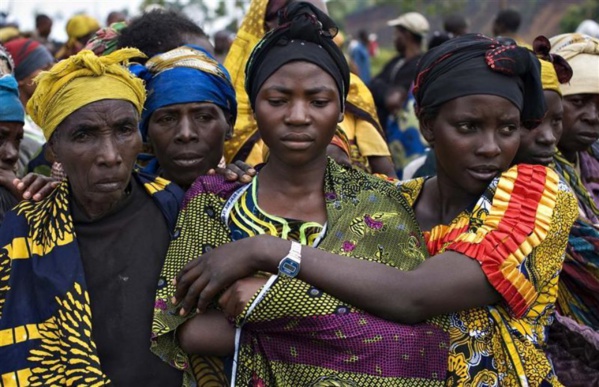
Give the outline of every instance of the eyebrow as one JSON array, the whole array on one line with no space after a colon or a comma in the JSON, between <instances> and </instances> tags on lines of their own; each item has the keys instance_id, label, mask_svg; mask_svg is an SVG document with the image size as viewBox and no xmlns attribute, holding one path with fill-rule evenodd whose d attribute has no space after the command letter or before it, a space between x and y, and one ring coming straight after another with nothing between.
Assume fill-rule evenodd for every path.
<instances>
[{"instance_id":1,"label":"eyebrow","mask_svg":"<svg viewBox=\"0 0 599 387\"><path fill-rule=\"evenodd\" d=\"M317 94L323 92L333 92L336 90L332 88L327 86L319 86L305 90L305 94L312 95ZM282 86L278 86L274 85L276 86L272 86L265 89L267 91L277 91L285 94L289 94L292 93L292 89L288 87Z\"/></svg>"},{"instance_id":2,"label":"eyebrow","mask_svg":"<svg viewBox=\"0 0 599 387\"><path fill-rule=\"evenodd\" d=\"M212 102L206 101L196 102L190 102L184 104L199 104L189 109L193 111L206 110L213 110L219 108ZM175 106L165 106L155 110L154 113L168 113L179 112L179 108Z\"/></svg>"},{"instance_id":3,"label":"eyebrow","mask_svg":"<svg viewBox=\"0 0 599 387\"><path fill-rule=\"evenodd\" d=\"M100 126L92 123L81 123L77 125L76 125L73 131L73 132L78 131L82 131L91 132L99 130ZM137 120L127 117L125 118L119 119L115 121L110 123L112 127L113 126L117 126L129 124L134 125L136 125Z\"/></svg>"},{"instance_id":4,"label":"eyebrow","mask_svg":"<svg viewBox=\"0 0 599 387\"><path fill-rule=\"evenodd\" d=\"M124 117L126 118L119 119L112 123L112 126L117 126L129 124L133 125L137 125L137 120L134 119L129 117Z\"/></svg>"},{"instance_id":5,"label":"eyebrow","mask_svg":"<svg viewBox=\"0 0 599 387\"><path fill-rule=\"evenodd\" d=\"M99 126L92 124L83 123L79 123L74 127L72 133L82 131L86 132L95 131L99 129Z\"/></svg>"},{"instance_id":6,"label":"eyebrow","mask_svg":"<svg viewBox=\"0 0 599 387\"><path fill-rule=\"evenodd\" d=\"M0 136L5 137L7 137L11 135L12 131L11 129L1 126L0 127ZM21 133L17 135L17 139L22 139L24 136L24 131L21 131Z\"/></svg>"}]
</instances>

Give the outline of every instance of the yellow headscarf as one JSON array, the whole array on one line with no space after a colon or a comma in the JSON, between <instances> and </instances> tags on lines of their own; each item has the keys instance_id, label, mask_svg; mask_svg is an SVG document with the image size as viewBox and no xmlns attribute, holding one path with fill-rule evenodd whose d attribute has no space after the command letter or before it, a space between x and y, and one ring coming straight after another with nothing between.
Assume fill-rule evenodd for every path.
<instances>
[{"instance_id":1,"label":"yellow headscarf","mask_svg":"<svg viewBox=\"0 0 599 387\"><path fill-rule=\"evenodd\" d=\"M48 71L43 72L34 79L38 85L33 95L27 104L27 111L37 125L43 128L45 138L49 140L58 125L68 116L80 108L91 103L102 100L111 99L125 100L131 102L141 114L146 97L146 93L142 80L136 77L124 66L129 58L146 57L143 53L136 49L126 48L114 52L106 56L98 57L90 50L84 50L56 64Z\"/></svg>"},{"instance_id":2,"label":"yellow headscarf","mask_svg":"<svg viewBox=\"0 0 599 387\"><path fill-rule=\"evenodd\" d=\"M554 66L551 62L544 60L540 59L541 67L541 78L543 90L548 90L557 92L560 96L562 95L558 78Z\"/></svg>"},{"instance_id":3,"label":"yellow headscarf","mask_svg":"<svg viewBox=\"0 0 599 387\"><path fill-rule=\"evenodd\" d=\"M74 41L91 33L95 32L100 29L100 26L96 19L90 16L86 15L75 15L67 22L66 29L67 34L69 38L69 43L73 43Z\"/></svg>"},{"instance_id":4,"label":"yellow headscarf","mask_svg":"<svg viewBox=\"0 0 599 387\"><path fill-rule=\"evenodd\" d=\"M562 56L569 64L573 70L573 76L569 83L561 85L562 94L565 96L576 94L599 94L599 40L586 35L575 33L569 33L556 36L550 39L551 47L551 52Z\"/></svg>"},{"instance_id":5,"label":"yellow headscarf","mask_svg":"<svg viewBox=\"0 0 599 387\"><path fill-rule=\"evenodd\" d=\"M0 43L5 43L9 41L20 36L20 33L18 29L14 27L10 26L6 27L0 28Z\"/></svg>"}]
</instances>

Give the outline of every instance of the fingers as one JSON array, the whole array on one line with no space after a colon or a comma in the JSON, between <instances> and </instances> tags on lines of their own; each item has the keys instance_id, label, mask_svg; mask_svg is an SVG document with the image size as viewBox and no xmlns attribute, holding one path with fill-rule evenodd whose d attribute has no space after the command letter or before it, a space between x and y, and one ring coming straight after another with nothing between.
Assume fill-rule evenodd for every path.
<instances>
[{"instance_id":1,"label":"fingers","mask_svg":"<svg viewBox=\"0 0 599 387\"><path fill-rule=\"evenodd\" d=\"M208 174L218 174L224 176L227 181L238 181L244 183L252 182L252 177L256 175L256 170L248 164L241 161L237 161L237 162L229 164L224 168L220 167L215 168L208 171Z\"/></svg>"},{"instance_id":2,"label":"fingers","mask_svg":"<svg viewBox=\"0 0 599 387\"><path fill-rule=\"evenodd\" d=\"M216 173L220 175L224 176L227 181L237 181L239 177L239 175L228 167L227 168L223 168L217 167L216 169Z\"/></svg>"},{"instance_id":3,"label":"fingers","mask_svg":"<svg viewBox=\"0 0 599 387\"><path fill-rule=\"evenodd\" d=\"M244 311L246 304L241 297L240 290L237 283L227 289L219 299L219 305L224 312L226 316L233 318L237 317L240 314Z\"/></svg>"},{"instance_id":4,"label":"fingers","mask_svg":"<svg viewBox=\"0 0 599 387\"><path fill-rule=\"evenodd\" d=\"M57 187L60 182L54 179L34 173L30 173L21 179L14 179L13 183L19 192L22 192L23 199L31 199L38 201L46 197Z\"/></svg>"},{"instance_id":5,"label":"fingers","mask_svg":"<svg viewBox=\"0 0 599 387\"><path fill-rule=\"evenodd\" d=\"M29 173L21 179L17 179L13 180L13 183L17 182L16 183L15 185L17 189L21 192L26 191L36 179L38 175L31 173ZM28 199L30 198L25 198Z\"/></svg>"},{"instance_id":6,"label":"fingers","mask_svg":"<svg viewBox=\"0 0 599 387\"><path fill-rule=\"evenodd\" d=\"M205 260L200 257L187 264L176 279L176 290L172 302L180 306L180 315L184 316L197 307L199 312L204 312L207 308L210 302L222 287L218 286L217 277L205 269L204 264Z\"/></svg>"},{"instance_id":7,"label":"fingers","mask_svg":"<svg viewBox=\"0 0 599 387\"><path fill-rule=\"evenodd\" d=\"M176 304L184 298L188 291L190 286L192 285L202 272L201 268L198 267L200 263L199 259L195 259L187 264L181 271L177 276L174 281L176 285L175 293L172 300L173 304Z\"/></svg>"},{"instance_id":8,"label":"fingers","mask_svg":"<svg viewBox=\"0 0 599 387\"><path fill-rule=\"evenodd\" d=\"M29 174L25 177L34 176L23 183L27 185L23 194L23 199L32 199L38 201L42 199L51 193L55 189L58 184L58 182L52 179L38 175Z\"/></svg>"},{"instance_id":9,"label":"fingers","mask_svg":"<svg viewBox=\"0 0 599 387\"><path fill-rule=\"evenodd\" d=\"M192 310L193 310L197 302L196 300L199 298L207 283L207 278L199 274L197 276L194 269L182 277L177 283L177 289L175 295L174 304L178 304L181 309L179 313L181 316L185 316Z\"/></svg>"},{"instance_id":10,"label":"fingers","mask_svg":"<svg viewBox=\"0 0 599 387\"><path fill-rule=\"evenodd\" d=\"M233 301L234 297L232 297L233 289L234 288L230 287L222 294L218 301L218 303L221 308L225 314L225 315L229 317L233 317L237 315L234 314L235 310L234 303Z\"/></svg>"},{"instance_id":11,"label":"fingers","mask_svg":"<svg viewBox=\"0 0 599 387\"><path fill-rule=\"evenodd\" d=\"M246 183L251 183L252 177L256 175L256 171L253 167L246 163L242 161L238 160L233 164L229 164L228 168L232 169L235 173L241 176L240 181Z\"/></svg>"}]
</instances>

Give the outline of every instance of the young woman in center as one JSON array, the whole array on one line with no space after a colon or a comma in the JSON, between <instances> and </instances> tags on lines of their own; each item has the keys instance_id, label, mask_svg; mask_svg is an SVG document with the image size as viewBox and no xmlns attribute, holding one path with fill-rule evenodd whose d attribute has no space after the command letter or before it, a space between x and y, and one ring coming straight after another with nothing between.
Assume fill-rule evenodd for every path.
<instances>
[{"instance_id":1,"label":"young woman in center","mask_svg":"<svg viewBox=\"0 0 599 387\"><path fill-rule=\"evenodd\" d=\"M305 386L326 383L367 386L416 384L430 386L443 386L447 365L449 320L443 316L411 326L397 324L366 313L297 279L298 255L303 247L311 246L344 256L344 260L367 260L394 270L410 270L425 261L426 249L414 217L406 201L393 185L355 170L341 167L326 156L326 149L342 117L349 86L349 68L343 55L332 39L337 29L330 18L311 5L294 2L281 16L281 26L266 35L253 51L246 69L246 87L261 135L269 150L268 160L252 183L240 187L213 176L198 178L187 192L178 223L180 235L170 246L162 276L167 279L175 277L190 260L223 244L266 234L291 243L287 258L273 277L263 274L248 278L236 288L252 299L247 308L229 314L234 320L229 322L223 312L214 307L191 318L185 316L193 309L179 309L170 302L176 288L166 281L158 291L155 309L153 351L174 366L190 371L186 383L191 383L191 373L199 385L223 385L228 383L225 368L232 367L231 385ZM220 297L220 304L227 309L237 296L229 292ZM235 354L232 363L221 357Z\"/></svg>"},{"instance_id":2,"label":"young woman in center","mask_svg":"<svg viewBox=\"0 0 599 387\"><path fill-rule=\"evenodd\" d=\"M527 50L514 45L507 46L481 35L465 35L429 51L420 61L415 86L415 94L422 133L433 148L437 159L438 176L404 183L398 187L412 206L425 238L430 258L413 270L401 271L359 260L349 260L321 249L302 247L298 278L355 306L387 319L404 323L416 323L437 315L450 314L450 345L447 367L447 383L454 385L520 386L525 385L560 385L543 350L547 329L553 319L559 274L570 227L576 216L576 202L572 194L551 169L538 165L517 165L510 168L520 144L520 131L530 130L540 123L546 111L540 79L538 60ZM236 296L236 310L248 301L235 281L259 271L276 272L279 263L289 249L289 242L265 236L259 236L219 247L188 264L178 276L175 297L186 311L197 306L201 312L216 293L225 288Z\"/></svg>"}]
</instances>

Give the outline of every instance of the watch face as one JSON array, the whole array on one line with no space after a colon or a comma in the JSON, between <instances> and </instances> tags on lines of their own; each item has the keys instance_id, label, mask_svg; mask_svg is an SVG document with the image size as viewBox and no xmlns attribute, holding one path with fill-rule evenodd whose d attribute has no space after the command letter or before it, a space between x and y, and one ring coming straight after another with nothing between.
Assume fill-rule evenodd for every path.
<instances>
[{"instance_id":1,"label":"watch face","mask_svg":"<svg viewBox=\"0 0 599 387\"><path fill-rule=\"evenodd\" d=\"M300 263L290 258L286 258L280 263L279 267L279 271L280 273L290 277L295 277L299 271Z\"/></svg>"}]
</instances>

